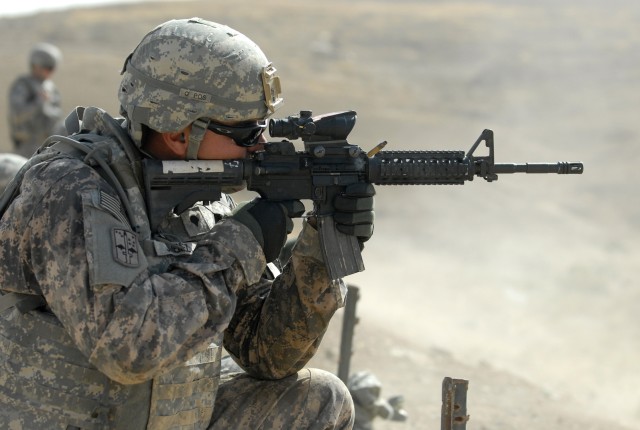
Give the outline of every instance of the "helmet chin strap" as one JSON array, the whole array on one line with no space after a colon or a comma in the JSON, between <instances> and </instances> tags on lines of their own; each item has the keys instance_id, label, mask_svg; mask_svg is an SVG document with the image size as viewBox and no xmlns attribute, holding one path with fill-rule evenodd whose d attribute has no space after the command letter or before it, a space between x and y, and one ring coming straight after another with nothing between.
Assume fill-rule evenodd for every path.
<instances>
[{"instance_id":1,"label":"helmet chin strap","mask_svg":"<svg viewBox=\"0 0 640 430\"><path fill-rule=\"evenodd\" d=\"M189 137L186 155L186 160L196 160L201 142L207 129L210 120L198 119L192 123L191 130Z\"/></svg>"}]
</instances>

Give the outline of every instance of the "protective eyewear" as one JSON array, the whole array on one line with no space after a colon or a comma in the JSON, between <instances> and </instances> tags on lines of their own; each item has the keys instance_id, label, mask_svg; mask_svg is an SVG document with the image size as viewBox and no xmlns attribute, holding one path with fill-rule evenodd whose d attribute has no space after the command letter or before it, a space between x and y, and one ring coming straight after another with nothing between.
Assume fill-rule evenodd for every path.
<instances>
[{"instance_id":1,"label":"protective eyewear","mask_svg":"<svg viewBox=\"0 0 640 430\"><path fill-rule=\"evenodd\" d=\"M264 121L259 121L250 125L232 126L210 122L207 127L211 131L217 134L229 137L234 141L236 145L243 147L252 147L259 143L259 139L267 126L267 122L263 120Z\"/></svg>"}]
</instances>

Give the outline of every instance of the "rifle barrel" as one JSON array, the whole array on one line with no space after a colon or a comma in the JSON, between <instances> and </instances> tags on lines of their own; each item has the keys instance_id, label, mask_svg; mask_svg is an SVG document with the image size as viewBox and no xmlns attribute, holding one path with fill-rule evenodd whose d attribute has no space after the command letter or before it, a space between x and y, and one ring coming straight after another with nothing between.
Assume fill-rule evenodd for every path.
<instances>
[{"instance_id":1,"label":"rifle barrel","mask_svg":"<svg viewBox=\"0 0 640 430\"><path fill-rule=\"evenodd\" d=\"M578 174L582 174L584 169L582 163L578 162L559 162L555 163L534 163L512 164L505 163L499 164L495 164L493 167L492 172L498 174L525 173L529 173L533 174L537 173Z\"/></svg>"}]
</instances>

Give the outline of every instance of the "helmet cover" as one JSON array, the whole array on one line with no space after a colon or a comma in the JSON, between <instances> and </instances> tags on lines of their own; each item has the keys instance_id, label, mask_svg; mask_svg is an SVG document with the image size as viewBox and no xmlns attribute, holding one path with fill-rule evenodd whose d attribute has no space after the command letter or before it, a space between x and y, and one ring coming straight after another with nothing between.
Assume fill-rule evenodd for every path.
<instances>
[{"instance_id":1,"label":"helmet cover","mask_svg":"<svg viewBox=\"0 0 640 430\"><path fill-rule=\"evenodd\" d=\"M182 130L199 119L227 122L238 122L264 119L276 110L282 102L279 79L275 74L275 69L258 46L246 36L227 26L198 18L169 21L160 25L146 35L126 60L123 68L119 96L122 114L127 117L135 141L140 145L141 133L139 124L144 124L158 132L174 132Z\"/></svg>"},{"instance_id":2,"label":"helmet cover","mask_svg":"<svg viewBox=\"0 0 640 430\"><path fill-rule=\"evenodd\" d=\"M55 69L63 57L59 48L49 43L38 43L31 50L29 58L29 62L31 66L38 66L53 69Z\"/></svg>"}]
</instances>

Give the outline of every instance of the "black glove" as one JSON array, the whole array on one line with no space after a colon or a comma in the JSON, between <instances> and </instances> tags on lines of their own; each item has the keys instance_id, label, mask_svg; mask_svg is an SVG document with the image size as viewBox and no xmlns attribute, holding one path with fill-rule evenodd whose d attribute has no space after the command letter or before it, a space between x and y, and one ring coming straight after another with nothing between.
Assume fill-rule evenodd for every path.
<instances>
[{"instance_id":1,"label":"black glove","mask_svg":"<svg viewBox=\"0 0 640 430\"><path fill-rule=\"evenodd\" d=\"M356 183L347 186L344 192L336 197L334 201L334 219L337 230L348 235L356 236L362 249L364 243L372 236L374 229L374 201L375 189L373 185L368 183Z\"/></svg>"},{"instance_id":2,"label":"black glove","mask_svg":"<svg viewBox=\"0 0 640 430\"><path fill-rule=\"evenodd\" d=\"M304 211L304 205L298 200L294 200L278 202L258 198L241 204L230 214L231 218L247 226L251 231L263 249L267 263L277 258L286 241L288 235L293 229L293 222L290 218L301 216Z\"/></svg>"}]
</instances>

